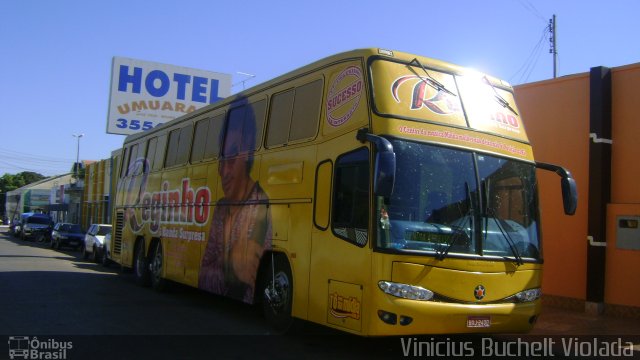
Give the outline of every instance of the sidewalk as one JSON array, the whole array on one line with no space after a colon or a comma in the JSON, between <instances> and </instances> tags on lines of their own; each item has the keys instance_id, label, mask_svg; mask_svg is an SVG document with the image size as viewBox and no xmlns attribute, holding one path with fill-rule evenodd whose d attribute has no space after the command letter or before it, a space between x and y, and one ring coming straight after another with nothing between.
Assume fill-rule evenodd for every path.
<instances>
[{"instance_id":1,"label":"sidewalk","mask_svg":"<svg viewBox=\"0 0 640 360\"><path fill-rule=\"evenodd\" d=\"M637 319L630 319L620 318L603 315L593 315L581 312L546 306L543 310L533 330L530 334L535 335L586 335L593 336L597 335L604 336L634 335L640 339L640 321Z\"/></svg>"}]
</instances>

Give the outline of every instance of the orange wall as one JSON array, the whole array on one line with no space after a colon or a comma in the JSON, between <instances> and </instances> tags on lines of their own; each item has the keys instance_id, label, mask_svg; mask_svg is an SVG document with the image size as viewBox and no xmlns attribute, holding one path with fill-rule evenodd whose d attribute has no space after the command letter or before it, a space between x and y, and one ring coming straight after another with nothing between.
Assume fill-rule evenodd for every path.
<instances>
[{"instance_id":1,"label":"orange wall","mask_svg":"<svg viewBox=\"0 0 640 360\"><path fill-rule=\"evenodd\" d=\"M538 171L539 177L545 264L545 272L543 278L543 292L547 294L586 300L586 268L588 207L589 135L589 72L547 81L522 85L515 88L517 100L533 147L536 160L563 165L573 173L578 186L579 205L575 216L569 217L563 215L557 176ZM605 289L605 303L610 304L640 307L640 287L635 285L640 269L640 250L619 249L616 245L616 227L617 217L622 215L640 216L640 146L637 141L640 134L640 122L637 108L640 102L640 63L612 69L612 135L611 200L607 207L607 235Z\"/></svg>"},{"instance_id":2,"label":"orange wall","mask_svg":"<svg viewBox=\"0 0 640 360\"><path fill-rule=\"evenodd\" d=\"M538 171L539 181L544 260L543 293L553 295L586 300L586 248L588 207L589 115L589 73L519 86L515 89L517 100L529 138L533 146L536 161L548 162L560 165L571 171L577 183L579 204L575 216L564 216L560 188L560 179L556 174L545 171Z\"/></svg>"},{"instance_id":3,"label":"orange wall","mask_svg":"<svg viewBox=\"0 0 640 360\"><path fill-rule=\"evenodd\" d=\"M640 112L638 108L640 104L640 64L626 66L612 69L613 85L612 89L613 97L613 111L612 136L614 141L612 147L612 182L611 203L631 203L640 204L640 147L638 143L640 135Z\"/></svg>"},{"instance_id":4,"label":"orange wall","mask_svg":"<svg viewBox=\"0 0 640 360\"><path fill-rule=\"evenodd\" d=\"M640 123L637 110L640 102L640 64L626 66L612 69L613 116L612 131L612 179L611 202L607 209L607 238L605 303L640 307L640 289L637 285L640 272L640 250L619 249L616 245L616 224L618 216L640 216L640 147L637 140L640 135Z\"/></svg>"}]
</instances>

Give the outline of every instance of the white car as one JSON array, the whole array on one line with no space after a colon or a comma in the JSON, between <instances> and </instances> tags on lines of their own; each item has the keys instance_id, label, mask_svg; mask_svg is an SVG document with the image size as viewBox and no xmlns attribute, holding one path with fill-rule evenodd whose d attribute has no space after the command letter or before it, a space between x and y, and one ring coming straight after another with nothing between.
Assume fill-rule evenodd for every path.
<instances>
[{"instance_id":1,"label":"white car","mask_svg":"<svg viewBox=\"0 0 640 360\"><path fill-rule=\"evenodd\" d=\"M111 260L110 245L112 233L111 232L104 236L104 244L102 252L99 261L104 267L108 267L110 265L112 261Z\"/></svg>"},{"instance_id":2,"label":"white car","mask_svg":"<svg viewBox=\"0 0 640 360\"><path fill-rule=\"evenodd\" d=\"M102 255L105 249L105 236L111 233L112 225L110 224L94 224L90 226L90 227L85 236L84 246L83 251L83 257L87 260L90 256L92 260L97 262L101 260Z\"/></svg>"}]
</instances>

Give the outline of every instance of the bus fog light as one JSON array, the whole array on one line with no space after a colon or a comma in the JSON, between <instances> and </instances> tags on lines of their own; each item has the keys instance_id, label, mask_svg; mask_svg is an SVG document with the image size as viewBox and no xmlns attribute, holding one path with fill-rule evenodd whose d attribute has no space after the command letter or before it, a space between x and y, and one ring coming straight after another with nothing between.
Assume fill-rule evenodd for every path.
<instances>
[{"instance_id":1,"label":"bus fog light","mask_svg":"<svg viewBox=\"0 0 640 360\"><path fill-rule=\"evenodd\" d=\"M534 289L530 289L522 291L516 294L515 293L515 298L520 302L531 302L536 300L540 298L542 294L541 290L540 288L536 288Z\"/></svg>"},{"instance_id":2,"label":"bus fog light","mask_svg":"<svg viewBox=\"0 0 640 360\"><path fill-rule=\"evenodd\" d=\"M417 286L386 281L379 281L378 285L381 290L387 294L402 298L413 300L417 300L424 301L429 300L433 298L433 292L427 289Z\"/></svg>"},{"instance_id":3,"label":"bus fog light","mask_svg":"<svg viewBox=\"0 0 640 360\"><path fill-rule=\"evenodd\" d=\"M397 321L397 315L394 313L389 312L382 310L378 310L377 315L378 313L379 318L384 322L391 325L396 325Z\"/></svg>"},{"instance_id":4,"label":"bus fog light","mask_svg":"<svg viewBox=\"0 0 640 360\"><path fill-rule=\"evenodd\" d=\"M414 319L408 316L401 315L400 317L399 324L403 326L406 326L410 324L413 320Z\"/></svg>"}]
</instances>

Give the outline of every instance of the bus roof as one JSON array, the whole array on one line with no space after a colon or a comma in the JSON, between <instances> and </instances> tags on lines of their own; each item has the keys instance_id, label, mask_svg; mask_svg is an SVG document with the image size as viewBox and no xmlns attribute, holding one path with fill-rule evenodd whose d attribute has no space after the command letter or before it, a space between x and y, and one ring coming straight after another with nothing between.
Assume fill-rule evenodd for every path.
<instances>
[{"instance_id":1,"label":"bus roof","mask_svg":"<svg viewBox=\"0 0 640 360\"><path fill-rule=\"evenodd\" d=\"M125 139L124 143L130 143L148 135L165 129L188 118L193 118L209 111L213 108L228 105L241 98L245 98L292 79L317 70L320 68L348 59L355 59L360 58L366 60L371 57L379 57L392 59L396 61L410 63L413 59L418 59L420 63L425 64L428 68L450 73L455 74L463 74L471 72L476 72L471 69L440 60L423 56L398 51L379 48L363 48L337 53L321 59L251 87L229 97L203 107L192 112L166 122L150 130L129 135ZM494 86L502 88L512 88L508 82L483 74L488 81Z\"/></svg>"}]
</instances>

